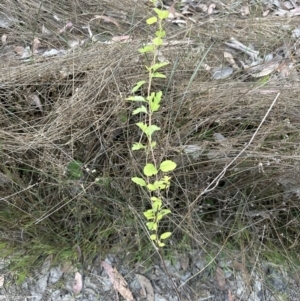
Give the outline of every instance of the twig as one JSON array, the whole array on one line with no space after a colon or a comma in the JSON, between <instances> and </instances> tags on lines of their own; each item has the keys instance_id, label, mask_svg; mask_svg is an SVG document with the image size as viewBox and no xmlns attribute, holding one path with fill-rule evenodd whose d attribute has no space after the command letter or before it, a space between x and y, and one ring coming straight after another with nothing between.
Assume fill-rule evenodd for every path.
<instances>
[{"instance_id":1,"label":"twig","mask_svg":"<svg viewBox=\"0 0 300 301\"><path fill-rule=\"evenodd\" d=\"M239 50L245 53L251 57L252 59L256 61L258 59L259 51L256 51L246 46L238 41L234 38L231 38L230 41L232 43L225 42L225 46L226 45L237 50Z\"/></svg>"},{"instance_id":2,"label":"twig","mask_svg":"<svg viewBox=\"0 0 300 301\"><path fill-rule=\"evenodd\" d=\"M230 166L244 153L253 141L258 132L265 121L270 112L275 104L280 94L280 92L279 91L269 108L256 130L247 144L233 160L226 166L224 168L214 180L210 183L190 205L191 206L203 195L215 189L215 188L219 183L219 182L223 177Z\"/></svg>"},{"instance_id":3,"label":"twig","mask_svg":"<svg viewBox=\"0 0 300 301\"><path fill-rule=\"evenodd\" d=\"M276 102L280 94L280 91L276 96L260 123L258 127L247 144L233 160L226 166L224 168L212 182L203 190L189 206L190 207L194 206L199 199L205 194L215 189L225 174L228 169L247 149L250 146L257 134ZM188 279L177 288L179 288L185 285L186 283L199 274L205 269L205 267L209 265L214 259L213 259L202 269ZM180 226L182 222L186 219L188 213L187 213L178 226Z\"/></svg>"}]
</instances>

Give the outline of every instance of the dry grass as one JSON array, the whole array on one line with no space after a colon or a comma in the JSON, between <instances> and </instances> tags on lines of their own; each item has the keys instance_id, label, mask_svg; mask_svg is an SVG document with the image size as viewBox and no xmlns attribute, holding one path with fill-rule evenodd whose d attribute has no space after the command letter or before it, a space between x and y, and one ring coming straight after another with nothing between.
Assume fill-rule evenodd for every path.
<instances>
[{"instance_id":1,"label":"dry grass","mask_svg":"<svg viewBox=\"0 0 300 301\"><path fill-rule=\"evenodd\" d=\"M66 47L66 40L85 36L78 25L87 23L96 12L113 15L121 25L121 30L112 24L100 24L98 30L116 35L131 32L136 38L133 43L108 45L92 43L65 56L23 63L16 60L5 61L0 78L0 154L1 190L0 225L1 240L25 247L30 253L42 249L47 255L47 245L57 251L79 244L86 254L92 255L115 247L127 245L128 251L145 252L151 248L144 229L142 212L148 205L147 197L131 183L130 177L140 173L144 155L130 152L131 144L140 138L135 123L138 117L131 117L132 105L124 101L134 83L144 78L144 58L138 57L137 51L142 39L146 40L148 32L140 26L146 8L142 5L124 5L124 1L91 2L66 1L56 6L44 1L43 8L34 1L20 1L20 7L6 1L0 5L8 14L19 20L18 25L2 31L10 34L9 44L30 43L36 35L49 47ZM158 135L159 146L156 155L162 159L168 157L177 162L178 168L173 176L173 187L168 193L168 204L173 213L171 219L165 221L165 227L174 231L172 249L189 247L202 249L214 254L239 250L242 257L250 255L271 257L272 250L281 250L282 259L292 264L298 259L295 251L299 249L299 197L295 193L299 186L299 132L300 128L297 78L280 80L274 76L267 84L251 81L244 81L237 77L226 81L212 81L207 71L200 67L197 73L193 73L202 61L216 67L222 63L223 43L232 35L243 42L252 41L257 49L268 52L279 45L291 43L287 32L283 29L280 21L235 20L230 14L212 23L204 21L202 26L179 30L173 26L168 26L170 41L191 38L193 42L179 46L167 46L163 48L164 55L171 61L167 81L155 81L156 88L163 89L165 94L163 110L157 120L162 129ZM279 99L249 147L229 168L217 187L190 206L215 177L235 158L252 137L275 97L280 92ZM46 38L40 33L42 24L56 33L68 19L75 23L75 30L62 37L55 35ZM74 160L83 162L82 176L75 180L68 176L67 165ZM184 145L199 145L203 151L196 159L182 151ZM30 96L34 93L39 96L43 106L42 112L32 106ZM226 143L220 143L213 137L217 132L226 137ZM63 22L56 22L53 18L54 12Z\"/></svg>"}]
</instances>

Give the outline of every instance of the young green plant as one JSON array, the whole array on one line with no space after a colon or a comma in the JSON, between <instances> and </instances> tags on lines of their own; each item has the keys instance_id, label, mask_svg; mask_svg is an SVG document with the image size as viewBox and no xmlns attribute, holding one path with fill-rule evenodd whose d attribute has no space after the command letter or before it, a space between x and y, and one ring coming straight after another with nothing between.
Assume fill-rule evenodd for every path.
<instances>
[{"instance_id":1,"label":"young green plant","mask_svg":"<svg viewBox=\"0 0 300 301\"><path fill-rule=\"evenodd\" d=\"M145 122L140 122L136 123L137 127L142 131L142 135L145 135L147 139L145 144L138 142L134 143L132 147L132 151L144 150L146 153L145 165L143 167L143 177L133 177L131 180L136 184L146 189L148 193L151 204L151 209L146 210L143 214L147 220L146 225L150 233L150 237L154 242L156 246L160 248L165 246L164 240L171 236L171 232L165 232L159 235L159 226L160 222L164 216L168 215L171 211L165 208L163 202L163 196L162 191L169 188L171 183L171 177L167 174L176 168L176 163L171 160L166 160L162 162L157 162L154 151L157 144L153 137L155 133L161 129L153 121L153 114L159 111L161 102L163 95L162 91L151 91L152 82L154 78L167 78L164 74L160 72L160 69L168 64L168 62L158 62L158 53L159 47L163 44L163 40L166 34L163 28L163 22L169 15L169 11L154 8L155 16L150 17L146 22L149 26L157 25L155 36L150 43L139 49L139 52L143 54L151 54L152 60L150 66L146 66L148 74L148 82L143 80L136 83L132 90L132 96L128 97L127 100L142 103L139 107L133 111L133 115L140 114L145 114ZM147 93L146 97L135 94L147 83Z\"/></svg>"}]
</instances>

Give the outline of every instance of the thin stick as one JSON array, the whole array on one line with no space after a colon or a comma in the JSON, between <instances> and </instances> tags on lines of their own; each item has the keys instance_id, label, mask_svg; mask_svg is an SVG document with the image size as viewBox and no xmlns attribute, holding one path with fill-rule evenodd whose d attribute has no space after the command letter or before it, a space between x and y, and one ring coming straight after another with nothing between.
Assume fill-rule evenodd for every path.
<instances>
[{"instance_id":1,"label":"thin stick","mask_svg":"<svg viewBox=\"0 0 300 301\"><path fill-rule=\"evenodd\" d=\"M276 96L265 115L261 121L258 127L247 144L233 160L226 166L224 168L212 182L203 190L189 206L190 207L192 207L204 194L213 190L216 188L220 181L223 177L230 166L244 153L251 144L256 136L261 127L265 121L270 112L274 106L280 94L280 91ZM189 281L193 278L200 274L215 258L214 258L203 268L194 275L188 279L177 288L179 288L183 286ZM189 213L187 213L180 223L179 227L183 221L184 221L188 214Z\"/></svg>"},{"instance_id":2,"label":"thin stick","mask_svg":"<svg viewBox=\"0 0 300 301\"><path fill-rule=\"evenodd\" d=\"M279 91L269 108L256 130L247 144L233 160L226 166L224 168L214 180L200 193L190 206L191 206L203 195L208 192L212 191L219 183L219 182L223 177L230 166L244 153L251 144L256 136L261 127L275 104L280 94L280 92Z\"/></svg>"}]
</instances>

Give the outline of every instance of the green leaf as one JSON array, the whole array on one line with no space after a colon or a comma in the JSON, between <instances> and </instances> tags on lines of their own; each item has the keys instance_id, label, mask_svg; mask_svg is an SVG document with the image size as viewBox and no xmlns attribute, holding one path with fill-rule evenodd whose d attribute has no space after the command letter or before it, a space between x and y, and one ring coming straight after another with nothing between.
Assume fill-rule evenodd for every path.
<instances>
[{"instance_id":1,"label":"green leaf","mask_svg":"<svg viewBox=\"0 0 300 301\"><path fill-rule=\"evenodd\" d=\"M147 134L148 126L144 123L142 122L140 122L135 124L138 126L145 134Z\"/></svg>"},{"instance_id":2,"label":"green leaf","mask_svg":"<svg viewBox=\"0 0 300 301\"><path fill-rule=\"evenodd\" d=\"M153 71L157 71L156 70L165 66L169 64L169 62L160 62L162 63L157 63L152 66L151 68Z\"/></svg>"},{"instance_id":3,"label":"green leaf","mask_svg":"<svg viewBox=\"0 0 300 301\"><path fill-rule=\"evenodd\" d=\"M140 89L140 87L146 83L146 81L141 81L137 82L135 86L133 88L131 92L133 94Z\"/></svg>"},{"instance_id":4,"label":"green leaf","mask_svg":"<svg viewBox=\"0 0 300 301\"><path fill-rule=\"evenodd\" d=\"M133 144L131 149L133 150L137 150L144 149L147 147L145 146L141 143L135 143Z\"/></svg>"},{"instance_id":5,"label":"green leaf","mask_svg":"<svg viewBox=\"0 0 300 301\"><path fill-rule=\"evenodd\" d=\"M145 176L152 176L157 174L158 172L158 171L152 163L148 163L148 165L147 163L143 170Z\"/></svg>"},{"instance_id":6,"label":"green leaf","mask_svg":"<svg viewBox=\"0 0 300 301\"><path fill-rule=\"evenodd\" d=\"M151 231L156 231L158 226L157 223L153 222L147 222L146 224L147 228Z\"/></svg>"},{"instance_id":7,"label":"green leaf","mask_svg":"<svg viewBox=\"0 0 300 301\"><path fill-rule=\"evenodd\" d=\"M151 75L153 79L154 78L165 78L167 77L163 74L158 72L156 72Z\"/></svg>"},{"instance_id":8,"label":"green leaf","mask_svg":"<svg viewBox=\"0 0 300 301\"><path fill-rule=\"evenodd\" d=\"M164 247L165 245L165 244L159 241L158 244L159 247Z\"/></svg>"},{"instance_id":9,"label":"green leaf","mask_svg":"<svg viewBox=\"0 0 300 301\"><path fill-rule=\"evenodd\" d=\"M154 148L155 148L157 144L156 141L154 141L151 143L151 147Z\"/></svg>"},{"instance_id":10,"label":"green leaf","mask_svg":"<svg viewBox=\"0 0 300 301\"><path fill-rule=\"evenodd\" d=\"M155 17L151 17L146 20L146 23L149 25L153 24L157 22L157 17L153 16Z\"/></svg>"},{"instance_id":11,"label":"green leaf","mask_svg":"<svg viewBox=\"0 0 300 301\"><path fill-rule=\"evenodd\" d=\"M164 189L169 188L170 184L171 177L165 176L161 179L162 180L156 181L155 180L154 184L157 188L162 189Z\"/></svg>"},{"instance_id":12,"label":"green leaf","mask_svg":"<svg viewBox=\"0 0 300 301\"><path fill-rule=\"evenodd\" d=\"M148 219L153 219L154 218L154 214L152 210L153 209L150 209L144 212L143 213L147 220Z\"/></svg>"},{"instance_id":13,"label":"green leaf","mask_svg":"<svg viewBox=\"0 0 300 301\"><path fill-rule=\"evenodd\" d=\"M163 42L162 38L158 37L154 37L156 38L153 38L152 42L155 46L159 46L163 44Z\"/></svg>"},{"instance_id":14,"label":"green leaf","mask_svg":"<svg viewBox=\"0 0 300 301\"><path fill-rule=\"evenodd\" d=\"M127 98L126 99L126 100L135 101L140 101L147 102L145 98L141 96L131 96Z\"/></svg>"},{"instance_id":15,"label":"green leaf","mask_svg":"<svg viewBox=\"0 0 300 301\"><path fill-rule=\"evenodd\" d=\"M160 170L163 172L168 172L172 171L176 168L177 164L174 162L170 160L167 160L163 161L160 165Z\"/></svg>"},{"instance_id":16,"label":"green leaf","mask_svg":"<svg viewBox=\"0 0 300 301\"><path fill-rule=\"evenodd\" d=\"M150 234L150 239L152 240L156 240L157 238L156 234L152 234L151 236Z\"/></svg>"},{"instance_id":17,"label":"green leaf","mask_svg":"<svg viewBox=\"0 0 300 301\"><path fill-rule=\"evenodd\" d=\"M160 210L162 205L162 201L159 199L158 199L152 203L152 206L153 212L156 212Z\"/></svg>"},{"instance_id":18,"label":"green leaf","mask_svg":"<svg viewBox=\"0 0 300 301\"><path fill-rule=\"evenodd\" d=\"M152 202L157 201L158 201L162 202L160 198L154 197L149 198L152 200L150 201L154 201Z\"/></svg>"},{"instance_id":19,"label":"green leaf","mask_svg":"<svg viewBox=\"0 0 300 301\"><path fill-rule=\"evenodd\" d=\"M155 112L159 110L160 106L160 104L162 96L162 91L160 91L156 93L154 97L148 97L147 99L149 102L150 108L152 112Z\"/></svg>"},{"instance_id":20,"label":"green leaf","mask_svg":"<svg viewBox=\"0 0 300 301\"><path fill-rule=\"evenodd\" d=\"M135 115L139 113L148 113L147 108L144 106L142 106L134 110L132 114Z\"/></svg>"},{"instance_id":21,"label":"green leaf","mask_svg":"<svg viewBox=\"0 0 300 301\"><path fill-rule=\"evenodd\" d=\"M150 92L152 93L148 96L146 97L148 98L146 98L149 103L152 101L153 101L153 100L155 96L155 92Z\"/></svg>"},{"instance_id":22,"label":"green leaf","mask_svg":"<svg viewBox=\"0 0 300 301\"><path fill-rule=\"evenodd\" d=\"M168 209L163 209L158 213L157 218L157 220L160 221L163 217L164 216L172 212Z\"/></svg>"},{"instance_id":23,"label":"green leaf","mask_svg":"<svg viewBox=\"0 0 300 301\"><path fill-rule=\"evenodd\" d=\"M67 166L67 175L70 180L78 180L83 176L83 172L82 169L83 163L79 161L75 160L72 160Z\"/></svg>"},{"instance_id":24,"label":"green leaf","mask_svg":"<svg viewBox=\"0 0 300 301\"><path fill-rule=\"evenodd\" d=\"M156 37L164 38L166 36L166 32L164 30L160 30L155 32Z\"/></svg>"},{"instance_id":25,"label":"green leaf","mask_svg":"<svg viewBox=\"0 0 300 301\"><path fill-rule=\"evenodd\" d=\"M161 10L157 8L155 8L153 9L161 20L164 19L168 18L169 14L169 11L165 10Z\"/></svg>"},{"instance_id":26,"label":"green leaf","mask_svg":"<svg viewBox=\"0 0 300 301\"><path fill-rule=\"evenodd\" d=\"M157 187L153 184L150 183L148 184L147 185L148 190L152 191L156 191L157 189Z\"/></svg>"},{"instance_id":27,"label":"green leaf","mask_svg":"<svg viewBox=\"0 0 300 301\"><path fill-rule=\"evenodd\" d=\"M158 181L155 181L154 184L155 188L156 186L156 190L161 189L167 189L165 188L169 187L167 183L166 183L162 180Z\"/></svg>"},{"instance_id":28,"label":"green leaf","mask_svg":"<svg viewBox=\"0 0 300 301\"><path fill-rule=\"evenodd\" d=\"M140 186L146 186L146 182L141 178L137 177L133 177L132 179L131 177L132 182L133 182Z\"/></svg>"},{"instance_id":29,"label":"green leaf","mask_svg":"<svg viewBox=\"0 0 300 301\"><path fill-rule=\"evenodd\" d=\"M162 239L162 240L166 239L172 235L172 233L170 232L166 232L160 235L160 239Z\"/></svg>"},{"instance_id":30,"label":"green leaf","mask_svg":"<svg viewBox=\"0 0 300 301\"><path fill-rule=\"evenodd\" d=\"M155 45L151 44L149 45L147 45L142 48L141 47L138 51L141 53L151 52L154 51L155 47Z\"/></svg>"},{"instance_id":31,"label":"green leaf","mask_svg":"<svg viewBox=\"0 0 300 301\"><path fill-rule=\"evenodd\" d=\"M146 128L148 129L145 130L145 134L148 136L151 136L155 131L159 131L161 129L155 125L152 125Z\"/></svg>"}]
</instances>

